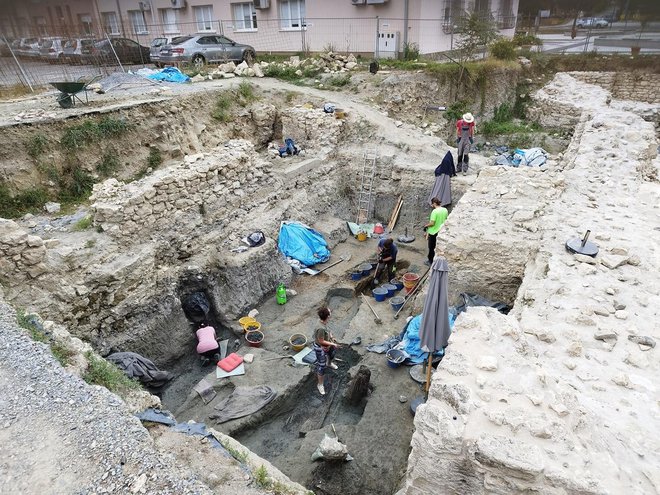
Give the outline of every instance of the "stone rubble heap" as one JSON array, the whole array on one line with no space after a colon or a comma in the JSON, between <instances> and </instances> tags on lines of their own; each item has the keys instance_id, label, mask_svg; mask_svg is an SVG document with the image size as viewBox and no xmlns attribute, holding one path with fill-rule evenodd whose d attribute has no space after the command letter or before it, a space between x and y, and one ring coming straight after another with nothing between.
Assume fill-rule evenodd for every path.
<instances>
[{"instance_id":1,"label":"stone rubble heap","mask_svg":"<svg viewBox=\"0 0 660 495\"><path fill-rule=\"evenodd\" d=\"M418 409L407 476L401 495L447 493L461 486L461 493L544 493L553 494L660 493L660 360L658 356L660 297L660 231L652 227L660 224L657 141L652 124L619 106L602 88L580 82L560 73L541 93L543 102L569 108L580 122L571 147L579 151L560 164L555 183L536 189L542 202L535 208L523 197L517 222L524 228L506 227L499 216L510 217L514 199L501 201L513 192L506 174L502 176L503 197L483 189L493 188L491 175L479 176L472 189L466 193L448 221L450 271L466 272L465 263L488 256L468 246L475 229L500 253L499 262L507 266L506 250L520 274L520 257L528 258L512 312L505 316L492 309L472 308L458 318L446 355L434 375L428 403ZM466 290L479 291L502 275L489 273L495 264L474 264L472 278L460 277ZM571 255L563 246L568 239L581 238L588 228L600 250L595 258ZM528 174L524 170L512 169L511 174ZM475 227L474 220L486 219ZM452 246L464 246L457 253Z\"/></svg>"},{"instance_id":2,"label":"stone rubble heap","mask_svg":"<svg viewBox=\"0 0 660 495\"><path fill-rule=\"evenodd\" d=\"M352 53L346 56L331 52L320 54L318 57L308 58L301 60L299 56L291 56L288 61L278 62L256 62L251 66L244 62L242 62L237 65L233 62L221 64L209 73L209 78L214 79L218 79L240 77L263 77L270 67L285 68L296 68L295 74L301 77L308 71L315 73L327 73L331 74L342 73L359 69L359 65L355 56ZM204 76L195 77L192 82L199 82L205 80Z\"/></svg>"},{"instance_id":3,"label":"stone rubble heap","mask_svg":"<svg viewBox=\"0 0 660 495\"><path fill-rule=\"evenodd\" d=\"M15 222L11 220L0 219L0 278L6 279L11 285L15 285L20 280L24 278L33 279L49 271L45 263L47 252L43 239L35 235L31 235Z\"/></svg>"}]
</instances>

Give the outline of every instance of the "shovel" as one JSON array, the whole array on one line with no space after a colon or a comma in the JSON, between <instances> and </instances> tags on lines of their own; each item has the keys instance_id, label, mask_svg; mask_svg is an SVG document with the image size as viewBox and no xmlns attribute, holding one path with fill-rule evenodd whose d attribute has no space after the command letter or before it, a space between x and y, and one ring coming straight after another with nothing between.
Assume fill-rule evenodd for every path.
<instances>
[{"instance_id":1,"label":"shovel","mask_svg":"<svg viewBox=\"0 0 660 495\"><path fill-rule=\"evenodd\" d=\"M362 293L362 297L365 302L366 302L369 308L374 315L374 320L376 324L382 324L382 321L378 315L370 304L366 297Z\"/></svg>"},{"instance_id":2,"label":"shovel","mask_svg":"<svg viewBox=\"0 0 660 495\"><path fill-rule=\"evenodd\" d=\"M344 261L347 261L351 259L351 255L350 254L348 255L340 258L338 261L334 262L320 270L307 269L306 271L312 275L310 276L315 276ZM310 273L310 271L312 272L314 273Z\"/></svg>"}]
</instances>

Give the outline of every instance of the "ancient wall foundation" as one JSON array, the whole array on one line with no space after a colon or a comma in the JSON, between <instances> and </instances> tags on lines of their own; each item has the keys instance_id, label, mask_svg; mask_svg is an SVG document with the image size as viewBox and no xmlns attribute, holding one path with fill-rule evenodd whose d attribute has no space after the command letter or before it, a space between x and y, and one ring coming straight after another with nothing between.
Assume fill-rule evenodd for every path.
<instances>
[{"instance_id":1,"label":"ancient wall foundation","mask_svg":"<svg viewBox=\"0 0 660 495\"><path fill-rule=\"evenodd\" d=\"M593 84L601 87L610 92L613 98L627 100L632 100L650 103L660 103L660 74L644 72L569 72L568 74L575 79L589 84Z\"/></svg>"}]
</instances>

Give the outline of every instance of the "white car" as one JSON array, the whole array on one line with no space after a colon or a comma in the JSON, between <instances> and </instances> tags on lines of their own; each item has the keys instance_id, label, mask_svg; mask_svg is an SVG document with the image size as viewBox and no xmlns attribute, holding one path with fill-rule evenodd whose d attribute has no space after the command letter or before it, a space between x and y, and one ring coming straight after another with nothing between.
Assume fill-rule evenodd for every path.
<instances>
[{"instance_id":1,"label":"white car","mask_svg":"<svg viewBox=\"0 0 660 495\"><path fill-rule=\"evenodd\" d=\"M609 23L606 19L602 18L596 18L594 19L593 20L593 26L597 28L605 28L609 26Z\"/></svg>"}]
</instances>

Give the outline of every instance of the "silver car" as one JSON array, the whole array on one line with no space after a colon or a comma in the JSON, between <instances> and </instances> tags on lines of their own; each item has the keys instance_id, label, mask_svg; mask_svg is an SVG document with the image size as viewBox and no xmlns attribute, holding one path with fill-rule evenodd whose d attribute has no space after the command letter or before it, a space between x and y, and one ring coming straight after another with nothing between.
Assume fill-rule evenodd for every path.
<instances>
[{"instance_id":1,"label":"silver car","mask_svg":"<svg viewBox=\"0 0 660 495\"><path fill-rule=\"evenodd\" d=\"M63 48L66 41L60 38L45 38L41 40L39 51L40 55L40 59L47 61L50 63L61 62L63 61Z\"/></svg>"},{"instance_id":2,"label":"silver car","mask_svg":"<svg viewBox=\"0 0 660 495\"><path fill-rule=\"evenodd\" d=\"M189 63L199 70L207 63L221 63L229 61L239 62L244 61L252 63L256 56L254 48L250 45L240 44L222 35L206 35L183 36L175 39L169 44L162 47L159 54L159 64L164 65L175 65L183 63Z\"/></svg>"}]
</instances>

